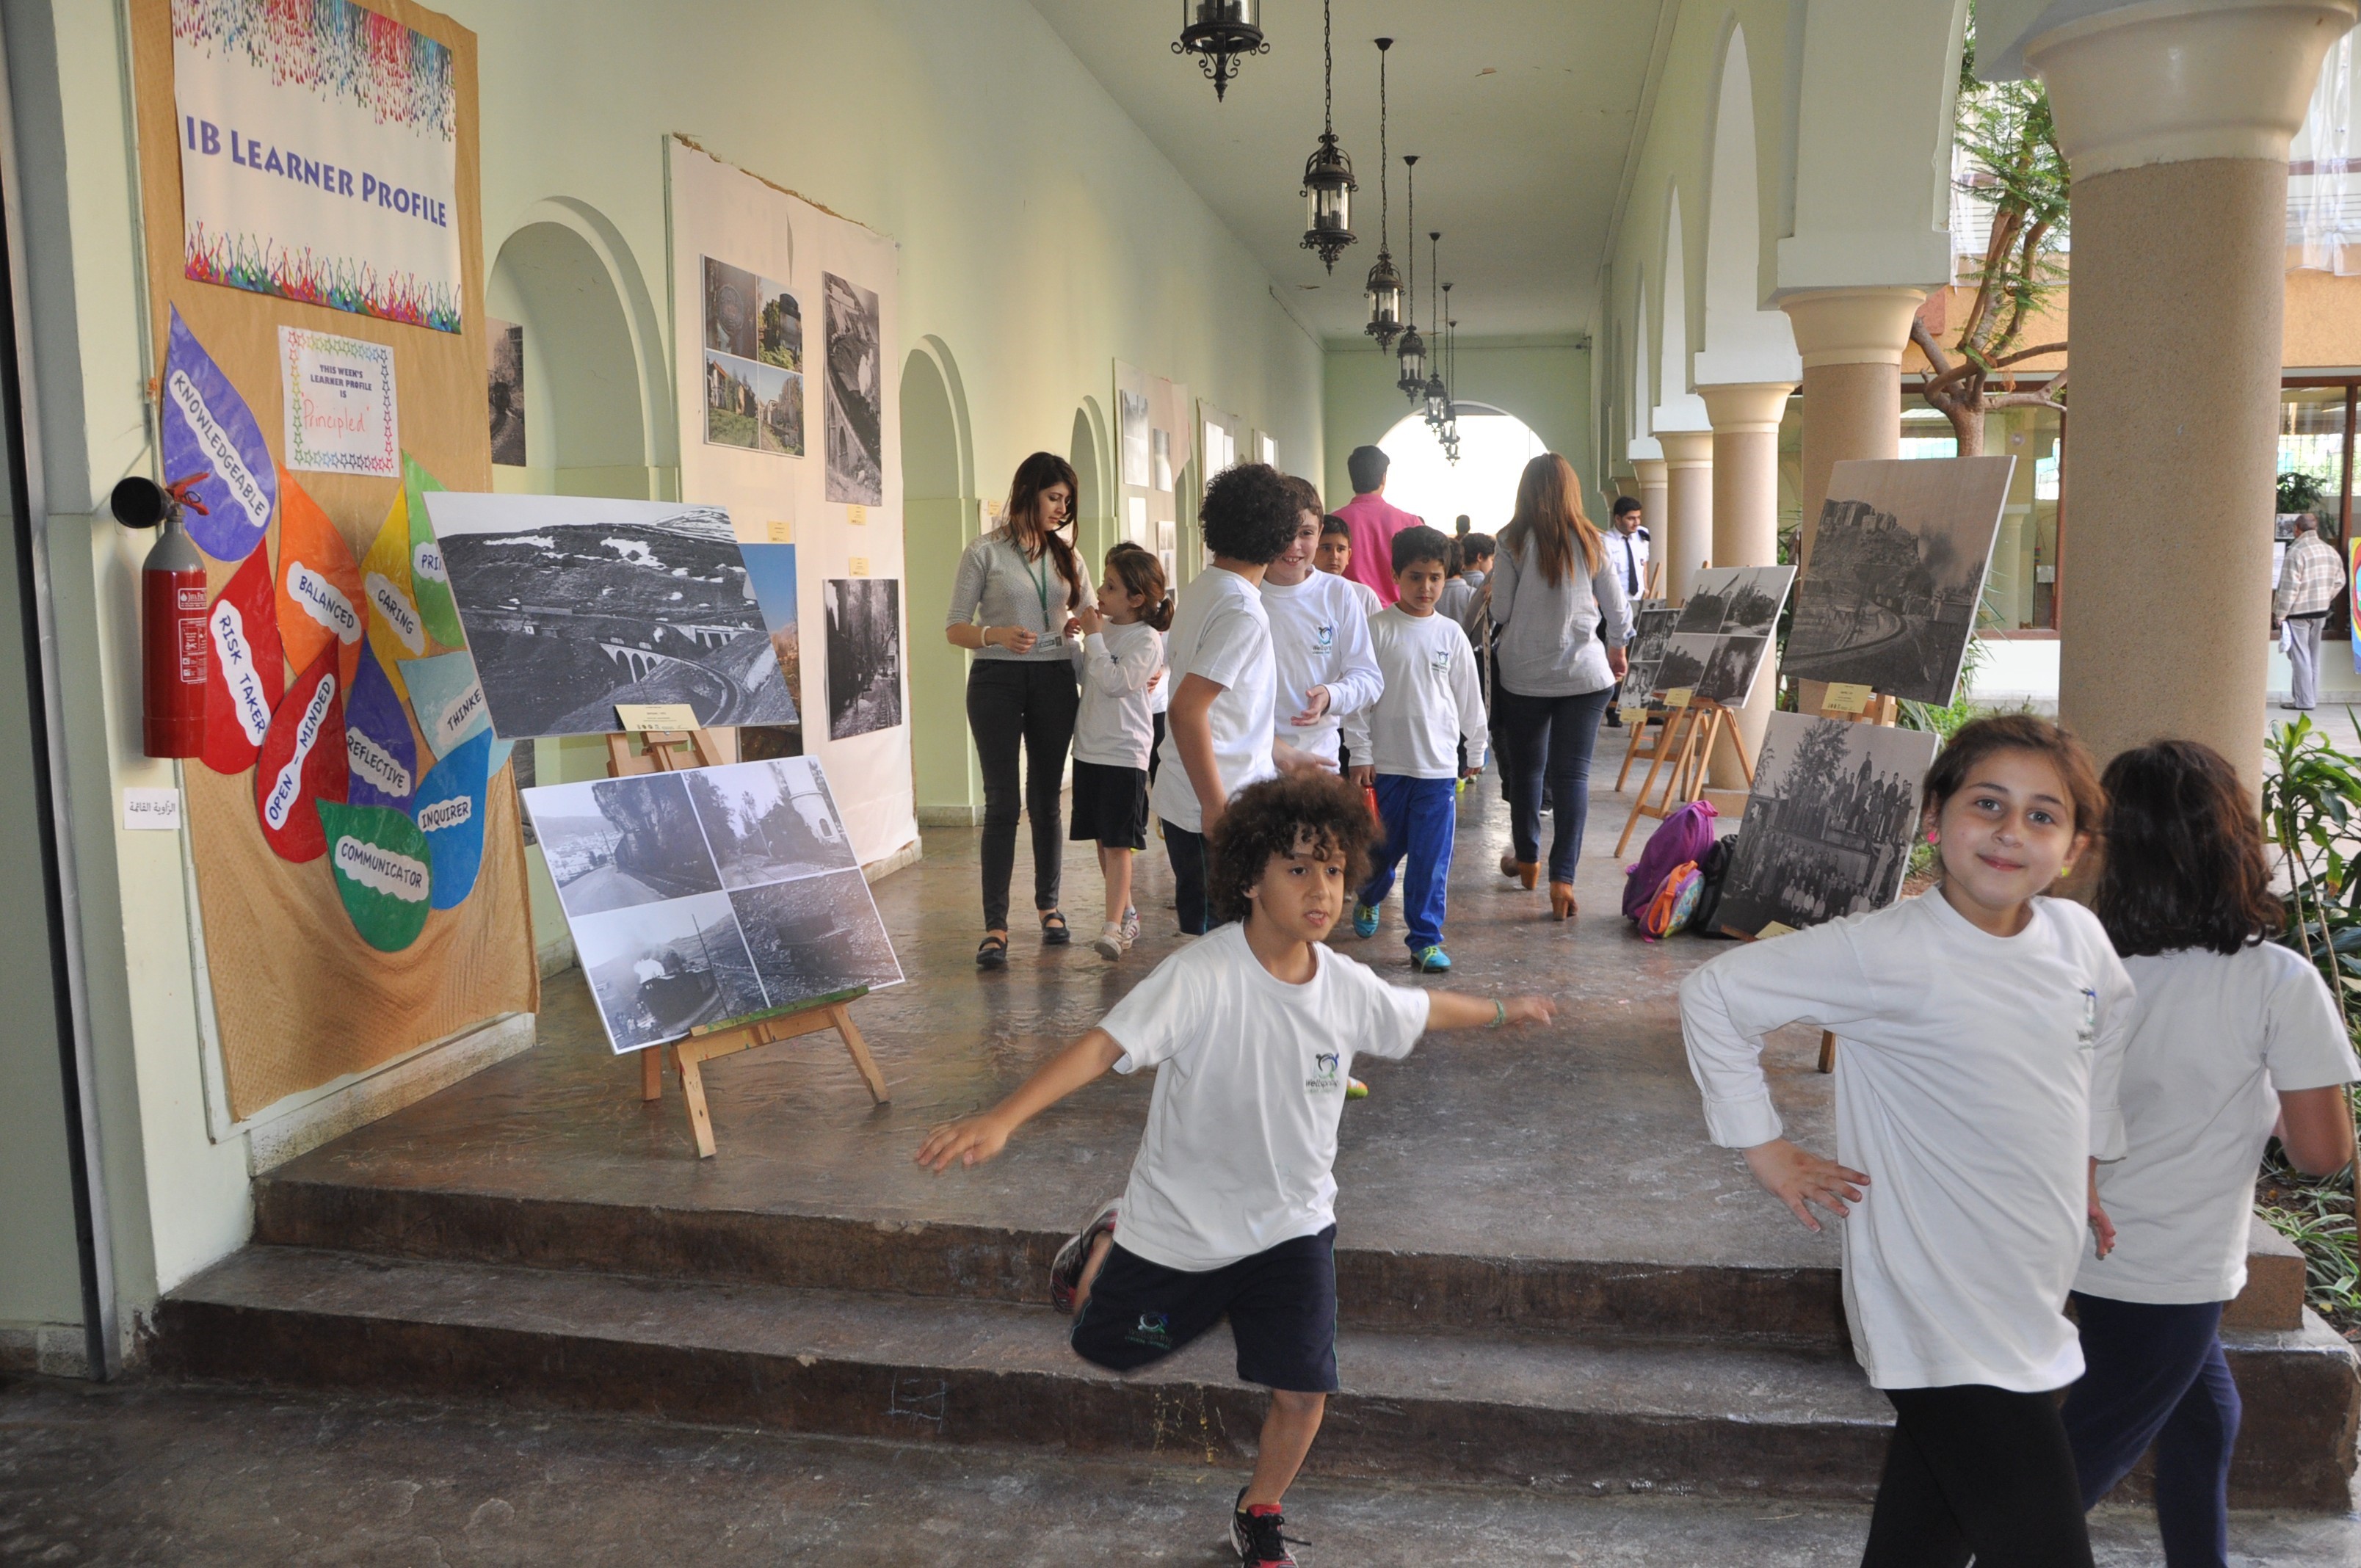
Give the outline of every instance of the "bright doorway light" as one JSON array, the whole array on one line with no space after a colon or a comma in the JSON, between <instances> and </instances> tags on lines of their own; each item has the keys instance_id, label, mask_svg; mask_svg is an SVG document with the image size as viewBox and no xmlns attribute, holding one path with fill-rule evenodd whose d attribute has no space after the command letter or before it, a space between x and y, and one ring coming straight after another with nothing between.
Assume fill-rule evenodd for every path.
<instances>
[{"instance_id":1,"label":"bright doorway light","mask_svg":"<svg viewBox=\"0 0 2361 1568\"><path fill-rule=\"evenodd\" d=\"M1516 416L1481 405L1462 402L1457 406L1462 460L1455 466L1446 460L1440 444L1420 413L1402 418L1378 444L1390 459L1385 499L1447 533L1454 532L1455 516L1466 513L1474 531L1495 534L1511 519L1519 479L1527 462L1549 449L1537 434Z\"/></svg>"}]
</instances>

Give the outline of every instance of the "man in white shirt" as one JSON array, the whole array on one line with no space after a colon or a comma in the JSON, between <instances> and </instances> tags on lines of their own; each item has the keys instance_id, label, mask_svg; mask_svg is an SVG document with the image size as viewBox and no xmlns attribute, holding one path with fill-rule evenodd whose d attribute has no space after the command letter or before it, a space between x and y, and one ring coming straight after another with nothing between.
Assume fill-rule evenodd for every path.
<instances>
[{"instance_id":1,"label":"man in white shirt","mask_svg":"<svg viewBox=\"0 0 2361 1568\"><path fill-rule=\"evenodd\" d=\"M1422 526L1401 532L1392 542L1399 601L1371 620L1371 641L1386 686L1376 706L1345 720L1345 738L1354 755L1353 781L1375 789L1386 843L1354 910L1354 929L1366 939L1378 929L1378 906L1393 884L1395 869L1406 859L1403 911L1412 964L1422 972L1447 972L1452 963L1442 944L1463 744L1467 777L1482 771L1487 719L1472 648L1458 623L1435 612L1452 542L1441 532Z\"/></svg>"},{"instance_id":2,"label":"man in white shirt","mask_svg":"<svg viewBox=\"0 0 2361 1568\"><path fill-rule=\"evenodd\" d=\"M1610 529L1602 536L1607 546L1607 563L1624 586L1628 601L1636 607L1647 587L1651 547L1651 534L1642 524L1642 504L1634 498L1620 497L1612 505Z\"/></svg>"},{"instance_id":3,"label":"man in white shirt","mask_svg":"<svg viewBox=\"0 0 2361 1568\"><path fill-rule=\"evenodd\" d=\"M2311 711L2318 701L2319 651L2323 622L2345 580L2336 550L2319 538L2317 520L2309 513L2298 516L2296 538L2287 553L2273 599L2273 631L2278 634L2285 625L2287 651L2291 669L2290 709Z\"/></svg>"},{"instance_id":4,"label":"man in white shirt","mask_svg":"<svg viewBox=\"0 0 2361 1568\"><path fill-rule=\"evenodd\" d=\"M1376 701L1383 685L1370 647L1367 619L1350 579L1313 570L1312 561L1322 536L1318 496L1305 480L1291 479L1302 506L1290 546L1269 564L1259 587L1270 627L1278 680L1274 714L1277 740L1293 747L1329 769L1338 768L1341 721Z\"/></svg>"},{"instance_id":5,"label":"man in white shirt","mask_svg":"<svg viewBox=\"0 0 2361 1568\"><path fill-rule=\"evenodd\" d=\"M1201 513L1203 542L1213 557L1211 566L1182 588L1167 644L1168 683L1172 688L1150 803L1159 818L1176 883L1176 907L1182 934L1201 936L1211 923L1205 896L1207 840L1234 793L1279 771L1273 750L1276 674L1268 618L1257 589L1268 565L1293 540L1300 506L1288 478L1266 464L1235 465L1208 484Z\"/></svg>"}]
</instances>

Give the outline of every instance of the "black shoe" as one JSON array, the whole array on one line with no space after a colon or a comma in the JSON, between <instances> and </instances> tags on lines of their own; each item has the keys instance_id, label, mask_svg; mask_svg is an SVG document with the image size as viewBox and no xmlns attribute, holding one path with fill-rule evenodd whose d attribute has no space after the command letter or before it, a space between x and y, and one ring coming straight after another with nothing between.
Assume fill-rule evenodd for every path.
<instances>
[{"instance_id":1,"label":"black shoe","mask_svg":"<svg viewBox=\"0 0 2361 1568\"><path fill-rule=\"evenodd\" d=\"M1005 968L1007 960L1007 944L1005 938L997 935L988 935L979 946L975 958L976 966L981 970L997 970Z\"/></svg>"},{"instance_id":2,"label":"black shoe","mask_svg":"<svg viewBox=\"0 0 2361 1568\"><path fill-rule=\"evenodd\" d=\"M1068 1240L1052 1261L1050 1275L1050 1292L1053 1308L1062 1314L1071 1315L1075 1311L1075 1298L1091 1253L1099 1234L1113 1235L1119 1217L1119 1201L1110 1201L1103 1204L1082 1230Z\"/></svg>"},{"instance_id":3,"label":"black shoe","mask_svg":"<svg viewBox=\"0 0 2361 1568\"><path fill-rule=\"evenodd\" d=\"M1066 946L1071 942L1071 929L1061 911L1055 909L1040 913L1043 946Z\"/></svg>"},{"instance_id":4,"label":"black shoe","mask_svg":"<svg viewBox=\"0 0 2361 1568\"><path fill-rule=\"evenodd\" d=\"M1288 1549L1290 1543L1301 1544L1309 1542L1283 1534L1284 1516L1277 1510L1249 1514L1243 1506L1245 1487L1241 1488L1234 1508L1228 1541L1245 1568L1300 1568L1297 1561Z\"/></svg>"}]
</instances>

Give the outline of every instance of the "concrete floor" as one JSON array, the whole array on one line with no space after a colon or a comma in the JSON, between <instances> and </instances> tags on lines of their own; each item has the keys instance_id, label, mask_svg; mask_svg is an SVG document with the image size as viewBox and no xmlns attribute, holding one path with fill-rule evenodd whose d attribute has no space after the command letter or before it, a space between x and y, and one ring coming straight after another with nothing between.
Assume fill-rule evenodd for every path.
<instances>
[{"instance_id":1,"label":"concrete floor","mask_svg":"<svg viewBox=\"0 0 2361 1568\"><path fill-rule=\"evenodd\" d=\"M1093 1562L1212 1565L1235 1560L1215 1545L1235 1479L1223 1472L1100 1463L965 1448L902 1446L407 1402L133 1385L104 1388L29 1379L0 1387L0 1563L216 1565L470 1565L648 1568L733 1562L941 1568ZM1312 1482L1290 1499L1305 1566L1429 1563L1663 1568L1738 1563L1762 1568L1855 1563L1867 1524L1862 1508ZM2243 1514L2233 1524L2234 1563L2312 1568L2361 1564L2361 1530L2349 1520ZM2111 1568L2156 1561L2152 1523L2140 1509L2103 1509L2093 1522L2100 1563Z\"/></svg>"}]
</instances>

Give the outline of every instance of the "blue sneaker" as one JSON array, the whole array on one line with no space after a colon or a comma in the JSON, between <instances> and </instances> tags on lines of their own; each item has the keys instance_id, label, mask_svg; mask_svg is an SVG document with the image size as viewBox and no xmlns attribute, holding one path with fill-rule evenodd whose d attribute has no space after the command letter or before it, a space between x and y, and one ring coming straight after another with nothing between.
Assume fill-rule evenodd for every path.
<instances>
[{"instance_id":1,"label":"blue sneaker","mask_svg":"<svg viewBox=\"0 0 2361 1568\"><path fill-rule=\"evenodd\" d=\"M1413 968L1423 973L1435 973L1447 972L1452 967L1452 961L1440 944L1415 948L1411 956Z\"/></svg>"},{"instance_id":2,"label":"blue sneaker","mask_svg":"<svg viewBox=\"0 0 2361 1568\"><path fill-rule=\"evenodd\" d=\"M1367 939L1376 934L1378 925L1378 911L1377 907L1356 901L1352 916L1353 928L1356 936Z\"/></svg>"}]
</instances>

